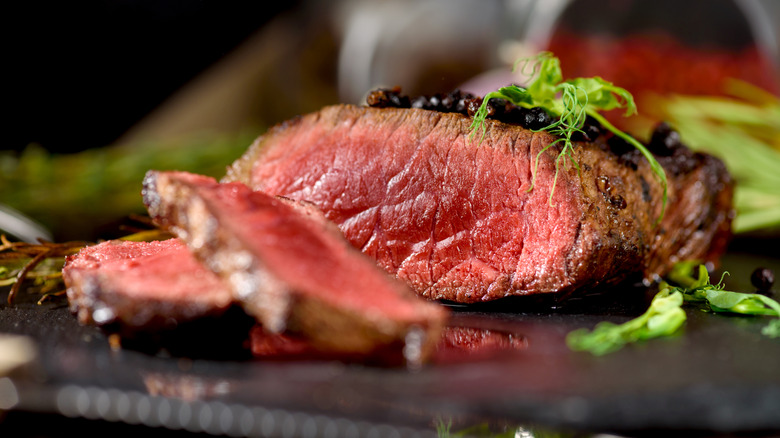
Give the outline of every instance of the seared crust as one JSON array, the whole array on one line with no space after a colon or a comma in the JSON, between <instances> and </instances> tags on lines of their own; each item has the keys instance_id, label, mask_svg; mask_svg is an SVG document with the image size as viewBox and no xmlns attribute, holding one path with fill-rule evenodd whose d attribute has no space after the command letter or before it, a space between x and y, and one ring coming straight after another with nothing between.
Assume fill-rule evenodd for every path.
<instances>
[{"instance_id":1,"label":"seared crust","mask_svg":"<svg viewBox=\"0 0 780 438\"><path fill-rule=\"evenodd\" d=\"M683 148L659 160L667 172L669 202L662 223L656 223L662 212L662 187L646 160L631 148L616 152L615 137L601 136L595 142L576 142L571 161L555 163L562 145L552 136L488 119L484 139L469 139L471 119L462 115L414 109L371 108L337 104L274 127L256 141L243 156L230 166L223 181L240 181L259 191L312 202L340 227L347 239L389 272L406 281L418 293L429 298L467 302L488 301L506 296L551 293L566 295L576 291L620 283L632 277L651 279L666 273L677 260L694 259L717 264L731 235L733 182L721 161Z\"/></svg>"}]
</instances>

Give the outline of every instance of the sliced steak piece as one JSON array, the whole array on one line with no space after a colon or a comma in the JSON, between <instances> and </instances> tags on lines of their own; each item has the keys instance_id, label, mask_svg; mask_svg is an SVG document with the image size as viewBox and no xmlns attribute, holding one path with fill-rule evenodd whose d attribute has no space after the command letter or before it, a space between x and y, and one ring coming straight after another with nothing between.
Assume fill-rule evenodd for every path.
<instances>
[{"instance_id":1,"label":"sliced steak piece","mask_svg":"<svg viewBox=\"0 0 780 438\"><path fill-rule=\"evenodd\" d=\"M554 293L559 297L580 289L616 284L630 278L652 278L665 273L676 260L693 258L714 262L724 252L733 215L731 179L722 163L713 157L693 153L681 146L665 149L659 159L669 178L669 204L662 223L656 224L662 208L662 188L645 159L617 137L602 135L593 142L576 142L571 157L579 166L563 160L556 175L555 163L563 144L551 135L488 119L484 139L469 139L471 119L465 115L417 109L373 108L338 105L280 124L262 136L228 170L223 182L240 181L259 191L314 203L339 227L350 242L425 297L471 303L509 296ZM538 170L533 174L538 156Z\"/></svg>"},{"instance_id":2,"label":"sliced steak piece","mask_svg":"<svg viewBox=\"0 0 780 438\"><path fill-rule=\"evenodd\" d=\"M150 242L108 241L82 249L79 253L67 257L62 273L66 287L70 308L82 324L93 324L101 326L112 326L125 336L132 337L141 332L150 333L172 329L184 323L224 314L234 302L231 292L221 279L203 267L191 254L183 243L177 239Z\"/></svg>"},{"instance_id":3,"label":"sliced steak piece","mask_svg":"<svg viewBox=\"0 0 780 438\"><path fill-rule=\"evenodd\" d=\"M289 332L301 335L321 350L365 354L390 348L406 352L406 358L413 362L423 359L432 349L446 321L447 313L442 306L422 299L376 266L374 262L350 246L334 226L310 208L295 206L289 201L251 190L242 183L219 184L212 178L181 172L165 172L149 171L144 181L143 197L152 218L160 225L168 228L185 241L191 250L204 264L226 280L246 311L257 318L265 329L273 333Z\"/></svg>"}]
</instances>

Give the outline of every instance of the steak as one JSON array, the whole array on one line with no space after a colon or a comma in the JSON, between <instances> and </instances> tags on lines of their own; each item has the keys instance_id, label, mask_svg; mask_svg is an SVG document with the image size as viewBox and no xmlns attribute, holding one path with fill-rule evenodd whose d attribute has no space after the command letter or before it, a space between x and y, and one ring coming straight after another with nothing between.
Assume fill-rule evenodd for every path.
<instances>
[{"instance_id":1,"label":"steak","mask_svg":"<svg viewBox=\"0 0 780 438\"><path fill-rule=\"evenodd\" d=\"M241 182L258 191L313 203L339 227L349 242L424 297L466 303L482 302L515 295L553 294L557 299L582 290L609 286L634 279L651 280L666 273L677 260L692 259L716 263L728 243L733 215L733 183L722 162L708 155L695 153L663 136L652 146L667 174L669 202L662 220L662 187L645 158L615 135L601 134L593 141L575 141L570 160L556 161L563 145L556 136L489 119L483 140L469 138L472 119L465 115L412 108L377 108L337 105L279 124L257 139L247 152L230 166L222 182Z\"/></svg>"},{"instance_id":2,"label":"steak","mask_svg":"<svg viewBox=\"0 0 780 438\"><path fill-rule=\"evenodd\" d=\"M154 221L179 236L202 263L225 280L246 312L256 318L269 333L288 332L305 338L314 348L335 352L363 354L391 349L403 352L410 362L423 361L433 348L446 321L447 313L444 307L418 297L401 282L389 276L347 242L336 228L311 208L260 192L254 192L241 182L220 184L212 178L181 172L164 172L150 171L144 179L143 198Z\"/></svg>"},{"instance_id":3,"label":"steak","mask_svg":"<svg viewBox=\"0 0 780 438\"><path fill-rule=\"evenodd\" d=\"M217 276L204 268L191 254L185 245L177 239L151 242L109 241L83 248L79 253L67 257L62 271L70 308L82 324L93 324L101 326L115 326L124 336L132 337L141 332L151 333L175 328L183 323L223 315L234 302L231 292Z\"/></svg>"}]
</instances>

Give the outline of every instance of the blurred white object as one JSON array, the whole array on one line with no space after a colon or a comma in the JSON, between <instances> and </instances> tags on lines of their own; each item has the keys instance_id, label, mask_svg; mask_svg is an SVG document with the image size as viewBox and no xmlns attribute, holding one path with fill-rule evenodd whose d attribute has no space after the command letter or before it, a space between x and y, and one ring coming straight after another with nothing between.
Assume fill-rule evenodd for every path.
<instances>
[{"instance_id":1,"label":"blurred white object","mask_svg":"<svg viewBox=\"0 0 780 438\"><path fill-rule=\"evenodd\" d=\"M12 236L22 241L30 243L38 243L40 239L51 241L54 239L49 231L39 223L10 207L0 204L0 234L4 234Z\"/></svg>"},{"instance_id":2,"label":"blurred white object","mask_svg":"<svg viewBox=\"0 0 780 438\"><path fill-rule=\"evenodd\" d=\"M419 93L416 86L435 70L435 64L450 64L453 68L451 75L458 76L461 66L475 69L468 78L459 78L462 90L480 94L521 79L510 73L511 65L517 59L535 54L546 47L558 26L567 18L572 22L601 25L607 30L630 27L629 16L647 18L645 25L651 24L662 28L673 21L684 30L698 33L697 38L729 38L729 31L739 28L752 39L758 49L776 66L780 67L780 52L778 38L780 2L771 0L715 0L697 4L676 1L538 0L511 0L491 2L462 0L395 0L376 2L342 2L339 27L343 33L338 65L338 86L341 101L351 103L361 103L366 93L376 87L401 86L409 94ZM589 5L592 15L566 14L578 4ZM674 12L682 9L702 9L696 16ZM711 23L729 22L729 29L725 30ZM422 91L429 93L450 91L443 89Z\"/></svg>"},{"instance_id":3,"label":"blurred white object","mask_svg":"<svg viewBox=\"0 0 780 438\"><path fill-rule=\"evenodd\" d=\"M498 62L493 49L500 37L503 3L466 0L397 0L377 2L344 2L340 16L342 35L338 64L338 84L340 101L350 103L360 103L367 92L376 87L390 87L398 85L412 93L421 92L417 87L423 80L435 84L440 82L443 86L460 74L471 76ZM439 89L428 92L448 91Z\"/></svg>"},{"instance_id":4,"label":"blurred white object","mask_svg":"<svg viewBox=\"0 0 780 438\"><path fill-rule=\"evenodd\" d=\"M7 376L17 369L34 361L37 356L37 350L34 342L26 336L14 335L0 333L0 378ZM8 408L8 406L3 406L5 398L7 404L7 394L3 394L2 388L0 390L0 409Z\"/></svg>"}]
</instances>

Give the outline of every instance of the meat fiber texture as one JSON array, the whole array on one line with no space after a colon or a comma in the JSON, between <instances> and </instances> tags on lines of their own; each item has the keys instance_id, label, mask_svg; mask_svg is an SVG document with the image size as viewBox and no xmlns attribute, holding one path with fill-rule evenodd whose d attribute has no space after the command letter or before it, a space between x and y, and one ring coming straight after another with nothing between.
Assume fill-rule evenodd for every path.
<instances>
[{"instance_id":1,"label":"meat fiber texture","mask_svg":"<svg viewBox=\"0 0 780 438\"><path fill-rule=\"evenodd\" d=\"M152 218L186 242L191 252L208 268L224 279L246 312L257 318L265 330L271 333L287 332L301 336L316 349L337 353L364 354L391 349L402 351L407 361L412 363L424 360L436 344L447 318L445 307L418 297L401 282L388 275L346 241L337 229L312 208L252 190L240 183L219 184L212 178L181 172L165 172L149 171L144 180L143 198Z\"/></svg>"},{"instance_id":2,"label":"meat fiber texture","mask_svg":"<svg viewBox=\"0 0 780 438\"><path fill-rule=\"evenodd\" d=\"M79 253L68 256L62 271L71 310L82 324L93 324L103 326L115 325L125 336L132 336L136 333L172 329L185 322L223 315L234 302L232 294L219 277L204 268L191 254L185 245L177 239L151 242L108 241L82 249Z\"/></svg>"},{"instance_id":3,"label":"meat fiber texture","mask_svg":"<svg viewBox=\"0 0 780 438\"><path fill-rule=\"evenodd\" d=\"M662 221L662 187L646 160L634 151L614 152L604 135L594 142L575 142L571 161L561 161L557 177L555 163L563 144L551 135L488 119L484 139L469 138L471 119L463 115L416 109L378 108L337 105L282 123L263 135L228 170L223 182L240 181L259 191L313 203L340 228L348 240L388 272L407 282L417 293L427 298L473 303L517 295L553 294L557 297L623 282L630 278L653 279L666 273L675 261L691 259L717 263L730 237L733 184L723 164L713 157L681 149L658 159L667 172L669 203Z\"/></svg>"}]
</instances>

